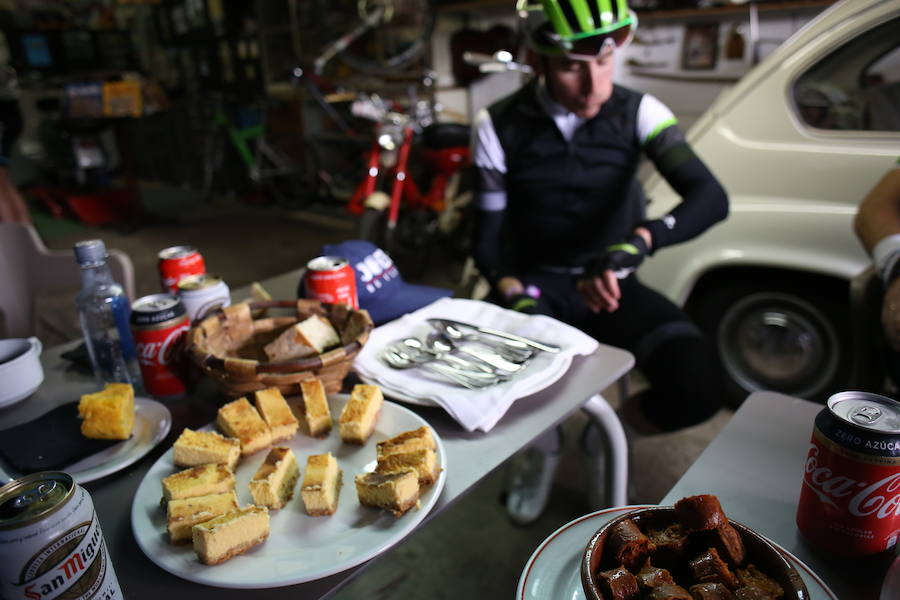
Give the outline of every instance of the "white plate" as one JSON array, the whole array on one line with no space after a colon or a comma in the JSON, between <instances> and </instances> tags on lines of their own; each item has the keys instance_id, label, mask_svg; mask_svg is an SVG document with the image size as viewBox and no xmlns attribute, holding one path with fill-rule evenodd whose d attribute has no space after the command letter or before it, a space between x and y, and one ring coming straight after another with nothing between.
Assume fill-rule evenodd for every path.
<instances>
[{"instance_id":1,"label":"white plate","mask_svg":"<svg viewBox=\"0 0 900 600\"><path fill-rule=\"evenodd\" d=\"M650 505L609 508L580 517L560 527L540 544L528 561L520 577L516 593L516 600L543 600L549 598L573 600L586 598L580 578L581 561L586 544L597 530L617 515ZM810 593L811 600L837 600L837 596L801 561L783 548L767 540L781 550L790 562L801 575Z\"/></svg>"},{"instance_id":2,"label":"white plate","mask_svg":"<svg viewBox=\"0 0 900 600\"><path fill-rule=\"evenodd\" d=\"M536 355L525 367L519 377L523 377L526 373L531 374L537 369L544 369L544 377L536 380L533 385L517 390L517 397L525 397L536 393L552 385L566 373L572 361L572 356L558 357L544 353ZM422 406L440 406L437 402L430 398L411 395L407 389L401 389L358 372L359 379L366 383L380 386L386 396L407 403ZM447 395L446 401L452 404L453 400L459 393L468 394L473 392L448 384L451 393ZM423 376L427 376L427 372L423 372ZM508 383L500 385L512 385Z\"/></svg>"},{"instance_id":3,"label":"white plate","mask_svg":"<svg viewBox=\"0 0 900 600\"><path fill-rule=\"evenodd\" d=\"M330 452L334 454L343 473L337 512L328 517L310 517L305 513L298 485L293 498L284 509L270 512L270 535L263 544L220 565L207 567L199 562L190 544L174 546L167 543L165 510L160 507L162 478L175 472L171 448L151 467L136 492L132 507L132 530L140 548L158 566L181 578L206 585L229 588L265 588L285 586L314 580L339 572L367 561L393 546L414 530L430 511L439 497L446 478L446 457L441 440L435 432L439 460L444 469L436 482L422 494L420 508L414 508L398 518L386 512L359 506L353 479L356 474L372 470L375 464L375 443L393 436L428 424L422 418L405 408L385 401L372 438L362 447L342 444L336 426L326 439L314 439L300 432L285 444L293 449L303 477L308 455ZM236 470L237 493L241 506L252 502L247 484L268 453L261 451L242 460ZM346 395L328 396L331 412L335 419L348 399Z\"/></svg>"},{"instance_id":4,"label":"white plate","mask_svg":"<svg viewBox=\"0 0 900 600\"><path fill-rule=\"evenodd\" d=\"M171 427L171 415L167 407L151 398L135 397L135 421L132 436L128 439L113 445L101 451L60 469L71 475L77 483L82 484L96 480L116 472L132 464L144 456L166 437ZM0 466L0 478L11 479L21 476L12 470Z\"/></svg>"}]
</instances>

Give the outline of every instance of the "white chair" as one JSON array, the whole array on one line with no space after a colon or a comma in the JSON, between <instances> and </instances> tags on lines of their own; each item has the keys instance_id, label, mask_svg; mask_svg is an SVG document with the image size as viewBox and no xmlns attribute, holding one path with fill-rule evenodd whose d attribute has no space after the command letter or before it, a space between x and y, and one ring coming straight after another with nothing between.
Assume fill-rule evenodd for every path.
<instances>
[{"instance_id":1,"label":"white chair","mask_svg":"<svg viewBox=\"0 0 900 600\"><path fill-rule=\"evenodd\" d=\"M71 251L52 251L47 248L32 225L15 223L0 223L0 338L16 338L36 335L38 320L35 307L38 294L57 291L77 289L80 284L80 270ZM108 259L114 279L122 285L129 298L134 299L134 269L128 256L120 250L110 249Z\"/></svg>"}]
</instances>

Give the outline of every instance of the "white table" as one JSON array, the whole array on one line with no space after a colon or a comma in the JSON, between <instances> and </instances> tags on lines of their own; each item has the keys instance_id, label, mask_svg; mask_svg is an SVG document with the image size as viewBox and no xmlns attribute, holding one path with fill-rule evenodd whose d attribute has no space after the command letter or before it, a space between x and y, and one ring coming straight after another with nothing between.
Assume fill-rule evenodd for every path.
<instances>
[{"instance_id":1,"label":"white table","mask_svg":"<svg viewBox=\"0 0 900 600\"><path fill-rule=\"evenodd\" d=\"M490 433L467 433L441 409L411 406L413 410L427 420L443 439L446 456L446 484L436 506L420 527L452 505L482 479L536 438L580 408L591 396L604 389L628 372L634 362L633 356L624 350L602 345L593 355L575 358L569 372L553 385L537 394L518 400ZM184 400L167 403L173 417L173 426L168 438L142 460L118 473L85 485L93 498L117 574L125 595L130 599L181 598L227 600L247 597L247 591L212 588L182 580L158 568L138 548L131 532L130 513L131 500L142 478L152 464L173 442L185 426L197 427L212 421L223 400L212 387L211 382L204 382L197 392ZM24 422L62 403L74 401L83 393L94 390L93 382L82 376L66 371L64 362L59 355L73 344L48 350L41 358L46 374L45 382L33 397L18 405L0 411L0 429ZM314 582L266 591L268 600L327 597L365 569L365 564ZM262 283L275 298L294 298L299 272L292 272ZM234 298L246 298L246 290L235 290Z\"/></svg>"},{"instance_id":2,"label":"white table","mask_svg":"<svg viewBox=\"0 0 900 600\"><path fill-rule=\"evenodd\" d=\"M671 505L682 497L705 493L716 494L729 517L756 529L788 550L809 566L841 599L854 600L877 599L889 560L869 561L853 565L824 557L802 539L794 521L801 487L803 470L816 414L822 409L823 405L770 392L757 392L748 398L729 422L664 498L660 504Z\"/></svg>"}]
</instances>

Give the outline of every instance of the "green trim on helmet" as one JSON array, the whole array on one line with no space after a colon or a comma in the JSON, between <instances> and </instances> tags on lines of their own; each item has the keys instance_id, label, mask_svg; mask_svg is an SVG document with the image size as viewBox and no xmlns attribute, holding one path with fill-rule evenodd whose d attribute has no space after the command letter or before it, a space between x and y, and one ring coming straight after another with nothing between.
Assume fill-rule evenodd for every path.
<instances>
[{"instance_id":1,"label":"green trim on helmet","mask_svg":"<svg viewBox=\"0 0 900 600\"><path fill-rule=\"evenodd\" d=\"M564 40L574 41L611 32L634 23L634 19L628 8L627 0L541 0L545 15L558 36ZM570 22L560 2L567 2L576 22ZM594 19L589 2L594 2L601 21L599 25Z\"/></svg>"}]
</instances>

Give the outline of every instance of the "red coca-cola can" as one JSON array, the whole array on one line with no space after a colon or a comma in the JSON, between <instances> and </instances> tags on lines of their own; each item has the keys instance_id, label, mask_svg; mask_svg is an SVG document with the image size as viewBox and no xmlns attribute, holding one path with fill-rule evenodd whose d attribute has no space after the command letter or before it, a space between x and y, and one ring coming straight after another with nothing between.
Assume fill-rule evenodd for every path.
<instances>
[{"instance_id":1,"label":"red coca-cola can","mask_svg":"<svg viewBox=\"0 0 900 600\"><path fill-rule=\"evenodd\" d=\"M203 257L196 248L189 246L173 246L160 251L158 255L158 266L161 284L163 292L175 295L178 293L178 283L185 277L202 274L206 271Z\"/></svg>"},{"instance_id":2,"label":"red coca-cola can","mask_svg":"<svg viewBox=\"0 0 900 600\"><path fill-rule=\"evenodd\" d=\"M900 402L872 393L849 391L833 395L816 418L806 462L796 521L800 531L811 543L833 555L851 558L874 555L895 548L900 532Z\"/></svg>"},{"instance_id":3,"label":"red coca-cola can","mask_svg":"<svg viewBox=\"0 0 900 600\"><path fill-rule=\"evenodd\" d=\"M306 277L306 292L308 297L317 299L324 303L334 304L343 303L355 309L359 308L356 286L355 274L353 268L345 258L334 256L321 256L311 260L307 265Z\"/></svg>"},{"instance_id":4,"label":"red coca-cola can","mask_svg":"<svg viewBox=\"0 0 900 600\"><path fill-rule=\"evenodd\" d=\"M138 359L146 391L155 397L177 397L185 394L186 388L183 376L182 353L183 340L189 329L189 321L184 305L178 297L167 294L155 294L140 298L132 304L131 325L134 337Z\"/></svg>"}]
</instances>

